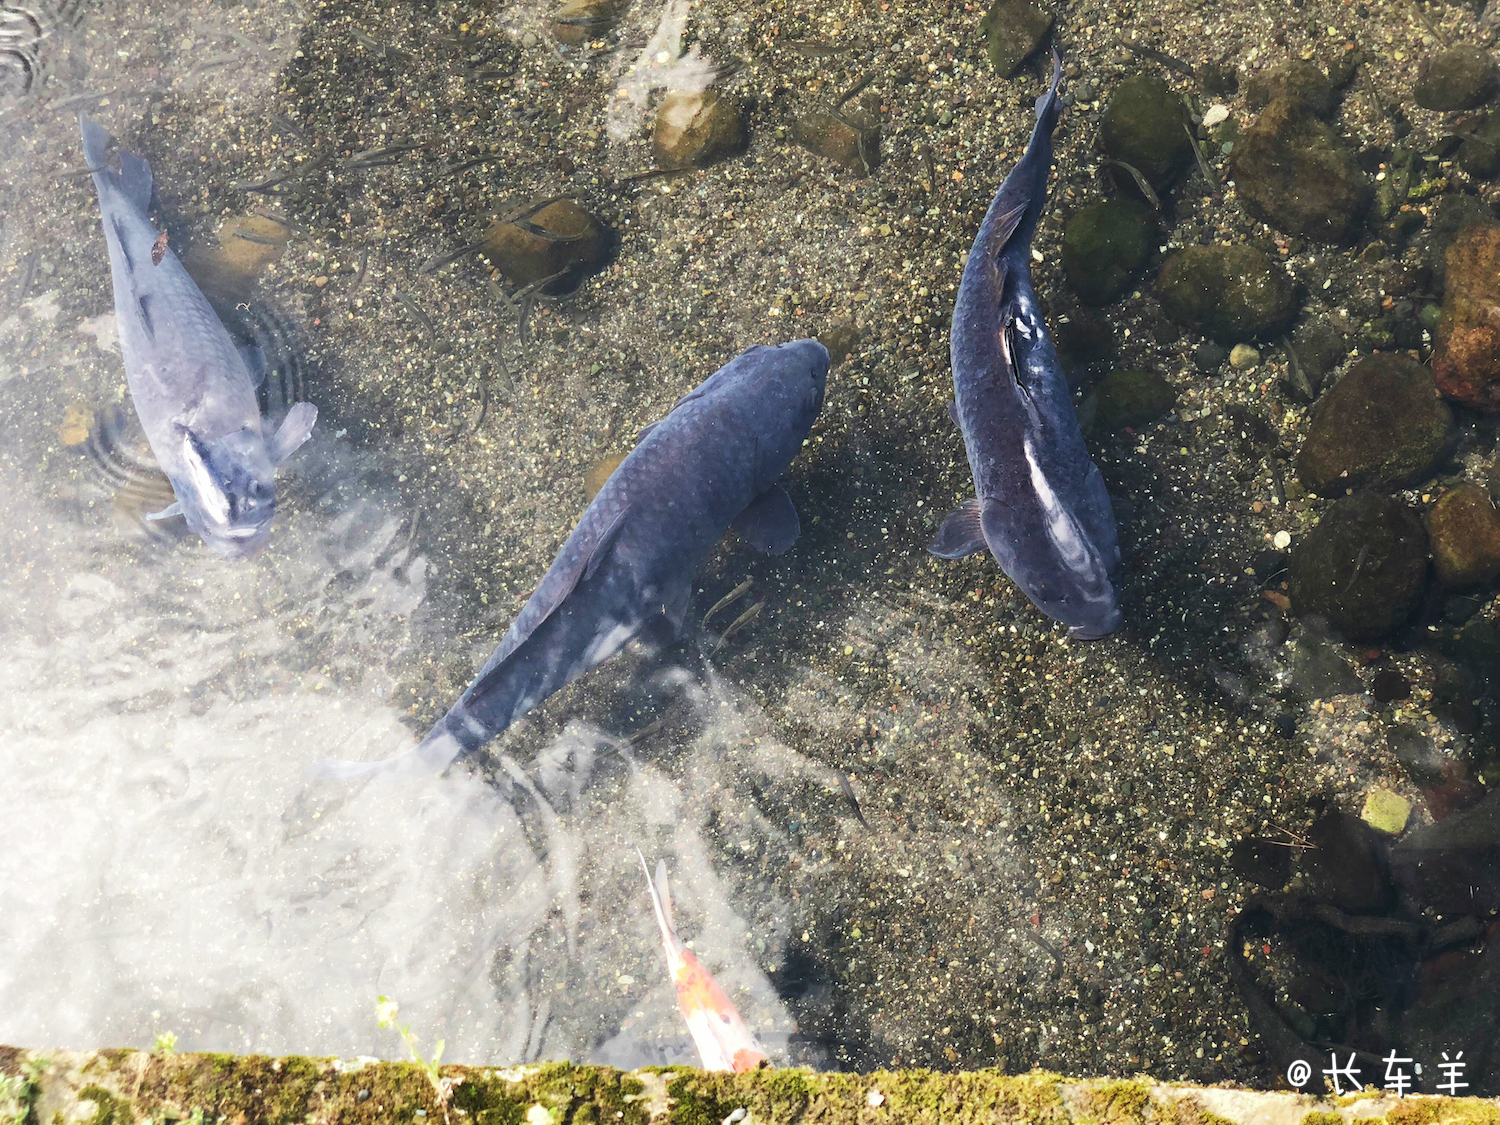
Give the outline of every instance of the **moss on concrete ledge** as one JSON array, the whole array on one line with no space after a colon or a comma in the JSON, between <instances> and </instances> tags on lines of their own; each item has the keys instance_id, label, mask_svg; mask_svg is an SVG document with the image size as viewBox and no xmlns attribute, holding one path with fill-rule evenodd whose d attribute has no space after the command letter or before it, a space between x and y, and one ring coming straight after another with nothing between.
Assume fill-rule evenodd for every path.
<instances>
[{"instance_id":1,"label":"moss on concrete ledge","mask_svg":"<svg viewBox=\"0 0 1500 1125\"><path fill-rule=\"evenodd\" d=\"M0 1047L0 1125L323 1125L384 1122L496 1125L718 1125L743 1108L743 1124L807 1122L1022 1125L1351 1125L1357 1115L1361 1125L1500 1125L1500 1108L1486 1099L1380 1098L1347 1104L1302 1095L1111 1080L1070 1081L1043 1071L1013 1077L993 1070L949 1074L912 1070L861 1075L770 1069L743 1075L707 1073L681 1067L622 1072L602 1067L545 1064L507 1068L444 1066L440 1075L453 1089L447 1106L440 1104L433 1081L417 1064L353 1060L107 1051L29 1051Z\"/></svg>"}]
</instances>

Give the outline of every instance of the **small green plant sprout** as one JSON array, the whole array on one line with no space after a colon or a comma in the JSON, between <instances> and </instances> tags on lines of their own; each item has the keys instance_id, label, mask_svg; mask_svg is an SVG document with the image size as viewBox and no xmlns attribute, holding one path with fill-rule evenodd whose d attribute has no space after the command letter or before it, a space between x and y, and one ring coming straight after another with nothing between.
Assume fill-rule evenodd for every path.
<instances>
[{"instance_id":1,"label":"small green plant sprout","mask_svg":"<svg viewBox=\"0 0 1500 1125\"><path fill-rule=\"evenodd\" d=\"M41 1078L46 1068L45 1061L33 1057L22 1065L22 1074L13 1076L0 1075L0 1125L25 1125L31 1117L33 1107L40 1090Z\"/></svg>"},{"instance_id":2,"label":"small green plant sprout","mask_svg":"<svg viewBox=\"0 0 1500 1125\"><path fill-rule=\"evenodd\" d=\"M440 1076L439 1065L445 1042L442 1038L435 1041L431 1059L424 1058L419 1049L416 1038L412 1035L409 1023L403 1025L396 1022L399 1006L396 1001L384 996L377 996L376 1014L378 1025L382 1028L393 1028L403 1039L414 1061L422 1068L434 1090L437 1102L443 1113L445 1122L449 1122L448 1105L455 1087L461 1082L462 1078Z\"/></svg>"},{"instance_id":3,"label":"small green plant sprout","mask_svg":"<svg viewBox=\"0 0 1500 1125\"><path fill-rule=\"evenodd\" d=\"M170 1056L176 1053L177 1036L171 1032L161 1032L154 1037L153 1050L165 1056Z\"/></svg>"}]
</instances>

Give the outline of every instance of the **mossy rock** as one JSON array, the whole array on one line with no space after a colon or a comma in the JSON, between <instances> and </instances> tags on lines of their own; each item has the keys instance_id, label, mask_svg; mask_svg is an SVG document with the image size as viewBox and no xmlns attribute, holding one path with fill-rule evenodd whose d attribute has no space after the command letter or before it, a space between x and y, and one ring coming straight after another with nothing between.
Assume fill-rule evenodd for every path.
<instances>
[{"instance_id":1,"label":"mossy rock","mask_svg":"<svg viewBox=\"0 0 1500 1125\"><path fill-rule=\"evenodd\" d=\"M1428 110L1453 111L1473 109L1490 100L1500 88L1500 72L1487 50L1468 44L1447 49L1430 58L1413 89L1413 96L1418 106Z\"/></svg>"},{"instance_id":2,"label":"mossy rock","mask_svg":"<svg viewBox=\"0 0 1500 1125\"><path fill-rule=\"evenodd\" d=\"M1500 519L1484 488L1466 483L1445 492L1428 514L1428 529L1436 575L1445 586L1462 589L1490 584L1500 573Z\"/></svg>"},{"instance_id":3,"label":"mossy rock","mask_svg":"<svg viewBox=\"0 0 1500 1125\"><path fill-rule=\"evenodd\" d=\"M1028 0L995 0L980 23L980 32L985 37L988 55L997 72L1004 78L1010 78L1032 54L1036 52L1053 26L1054 18L1051 13Z\"/></svg>"},{"instance_id":4,"label":"mossy rock","mask_svg":"<svg viewBox=\"0 0 1500 1125\"><path fill-rule=\"evenodd\" d=\"M1235 186L1246 211L1279 231L1338 245L1350 244L1362 227L1373 199L1372 184L1334 132L1308 106L1285 96L1270 103L1255 121L1242 131L1234 153Z\"/></svg>"},{"instance_id":5,"label":"mossy rock","mask_svg":"<svg viewBox=\"0 0 1500 1125\"><path fill-rule=\"evenodd\" d=\"M1139 75L1122 81L1110 97L1101 121L1101 146L1106 155L1138 169L1157 192L1166 191L1193 158L1192 146L1187 133L1188 120L1182 100L1161 78ZM1114 179L1126 191L1136 191L1131 176L1116 174Z\"/></svg>"},{"instance_id":6,"label":"mossy rock","mask_svg":"<svg viewBox=\"0 0 1500 1125\"><path fill-rule=\"evenodd\" d=\"M1188 246L1166 260L1158 276L1157 291L1164 310L1173 321L1199 331L1224 344L1275 337L1289 325L1296 312L1296 286L1284 269L1267 255L1249 245Z\"/></svg>"},{"instance_id":7,"label":"mossy rock","mask_svg":"<svg viewBox=\"0 0 1500 1125\"><path fill-rule=\"evenodd\" d=\"M1403 504L1374 492L1362 491L1333 503L1316 527L1295 546L1288 567L1288 589L1293 609L1300 617L1321 616L1331 629L1351 641L1372 640L1382 637L1404 622L1420 602L1426 578L1428 540L1419 518Z\"/></svg>"},{"instance_id":8,"label":"mossy rock","mask_svg":"<svg viewBox=\"0 0 1500 1125\"><path fill-rule=\"evenodd\" d=\"M1099 383L1085 400L1079 412L1080 423L1087 429L1106 431L1140 427L1158 418L1173 408L1177 400L1175 388L1159 373L1152 371L1127 370L1112 372Z\"/></svg>"},{"instance_id":9,"label":"mossy rock","mask_svg":"<svg viewBox=\"0 0 1500 1125\"><path fill-rule=\"evenodd\" d=\"M1305 106L1320 117L1328 118L1337 104L1333 85L1327 76L1310 61L1293 59L1262 71L1249 78L1245 84L1245 98L1248 109L1259 111L1277 99L1288 98Z\"/></svg>"},{"instance_id":10,"label":"mossy rock","mask_svg":"<svg viewBox=\"0 0 1500 1125\"><path fill-rule=\"evenodd\" d=\"M1100 305L1116 300L1126 292L1135 276L1147 264L1157 227L1154 216L1142 202L1121 199L1100 202L1082 208L1072 216L1065 229L1062 248L1062 262L1067 280L1084 303Z\"/></svg>"},{"instance_id":11,"label":"mossy rock","mask_svg":"<svg viewBox=\"0 0 1500 1125\"><path fill-rule=\"evenodd\" d=\"M1456 157L1464 172L1477 179L1492 179L1500 169L1500 115L1486 113L1460 130L1464 138L1458 149Z\"/></svg>"},{"instance_id":12,"label":"mossy rock","mask_svg":"<svg viewBox=\"0 0 1500 1125\"><path fill-rule=\"evenodd\" d=\"M1303 486L1317 494L1334 495L1363 487L1386 488L1419 481L1431 473L1447 447L1453 432L1452 412L1439 396L1434 378L1425 367L1402 354L1378 354L1361 360L1317 402L1312 412L1306 439L1295 464Z\"/></svg>"},{"instance_id":13,"label":"mossy rock","mask_svg":"<svg viewBox=\"0 0 1500 1125\"><path fill-rule=\"evenodd\" d=\"M1325 317L1312 317L1299 325L1290 338L1289 345L1296 355L1295 368L1289 363L1288 386L1293 397L1305 402L1314 401L1321 392L1329 376L1349 355L1350 347L1344 335ZM1300 371L1300 378L1293 377Z\"/></svg>"}]
</instances>

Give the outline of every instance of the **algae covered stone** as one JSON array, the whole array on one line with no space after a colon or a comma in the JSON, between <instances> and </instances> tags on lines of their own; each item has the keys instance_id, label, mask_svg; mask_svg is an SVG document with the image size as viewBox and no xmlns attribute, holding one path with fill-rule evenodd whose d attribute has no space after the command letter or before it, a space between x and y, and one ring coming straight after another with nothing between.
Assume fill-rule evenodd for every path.
<instances>
[{"instance_id":1,"label":"algae covered stone","mask_svg":"<svg viewBox=\"0 0 1500 1125\"><path fill-rule=\"evenodd\" d=\"M1346 489L1367 487L1384 488L1420 480L1432 472L1452 436L1453 413L1438 395L1433 377L1424 366L1404 355L1384 353L1361 359L1313 407L1306 439L1295 464L1303 486L1317 494L1342 494Z\"/></svg>"},{"instance_id":2,"label":"algae covered stone","mask_svg":"<svg viewBox=\"0 0 1500 1125\"><path fill-rule=\"evenodd\" d=\"M1053 14L1028 0L995 0L980 23L981 34L985 37L988 55L997 72L1004 78L1012 77L1024 61L1038 49L1053 25Z\"/></svg>"},{"instance_id":3,"label":"algae covered stone","mask_svg":"<svg viewBox=\"0 0 1500 1125\"><path fill-rule=\"evenodd\" d=\"M1460 165L1468 175L1481 179L1491 179L1500 169L1500 115L1487 113L1463 129L1464 138L1458 149L1456 156Z\"/></svg>"},{"instance_id":4,"label":"algae covered stone","mask_svg":"<svg viewBox=\"0 0 1500 1125\"><path fill-rule=\"evenodd\" d=\"M1361 814L1361 819L1377 831L1390 835L1398 835L1403 832L1411 814L1411 804L1402 796L1390 790L1382 788L1372 788L1367 792Z\"/></svg>"},{"instance_id":5,"label":"algae covered stone","mask_svg":"<svg viewBox=\"0 0 1500 1125\"><path fill-rule=\"evenodd\" d=\"M1065 229L1062 248L1062 262L1067 280L1083 302L1096 305L1106 304L1123 295L1134 277L1145 265L1149 257L1156 228L1155 220L1146 204L1133 200L1109 200L1086 206L1073 215Z\"/></svg>"},{"instance_id":6,"label":"algae covered stone","mask_svg":"<svg viewBox=\"0 0 1500 1125\"><path fill-rule=\"evenodd\" d=\"M1107 156L1138 169L1157 192L1165 191L1194 157L1187 130L1188 120L1182 100L1161 78L1137 75L1121 82L1111 95L1101 123L1101 145ZM1131 176L1117 174L1114 179L1126 191L1136 191Z\"/></svg>"},{"instance_id":7,"label":"algae covered stone","mask_svg":"<svg viewBox=\"0 0 1500 1125\"><path fill-rule=\"evenodd\" d=\"M1158 276L1157 291L1164 310L1171 319L1230 346L1243 341L1273 337L1287 327L1295 314L1296 289L1292 280L1281 266L1255 247L1242 245L1188 246L1166 260Z\"/></svg>"},{"instance_id":8,"label":"algae covered stone","mask_svg":"<svg viewBox=\"0 0 1500 1125\"><path fill-rule=\"evenodd\" d=\"M1333 86L1328 77L1311 62L1299 59L1294 59L1260 71L1245 82L1245 98L1247 107L1258 111L1277 99L1286 98L1304 105L1321 117L1327 118L1336 106L1336 99Z\"/></svg>"},{"instance_id":9,"label":"algae covered stone","mask_svg":"<svg viewBox=\"0 0 1500 1125\"><path fill-rule=\"evenodd\" d=\"M1362 491L1333 503L1316 527L1295 546L1288 565L1288 590L1294 612L1301 617L1316 616L1348 640L1371 640L1381 637L1404 622L1421 600L1427 569L1427 537L1420 520L1405 505L1374 492Z\"/></svg>"},{"instance_id":10,"label":"algae covered stone","mask_svg":"<svg viewBox=\"0 0 1500 1125\"><path fill-rule=\"evenodd\" d=\"M1153 371L1128 370L1111 372L1099 383L1084 401L1079 413L1080 424L1085 428L1105 431L1140 427L1163 415L1175 406L1177 398L1175 389L1163 376Z\"/></svg>"},{"instance_id":11,"label":"algae covered stone","mask_svg":"<svg viewBox=\"0 0 1500 1125\"><path fill-rule=\"evenodd\" d=\"M1489 222L1465 227L1450 244L1446 257L1445 301L1433 355L1433 373L1443 394L1471 406L1490 411L1500 410L1500 224Z\"/></svg>"},{"instance_id":12,"label":"algae covered stone","mask_svg":"<svg viewBox=\"0 0 1500 1125\"><path fill-rule=\"evenodd\" d=\"M1359 232L1374 196L1370 181L1328 125L1306 105L1286 97L1271 102L1252 124L1242 131L1234 153L1234 174L1237 191L1248 213L1280 231L1338 245L1349 244Z\"/></svg>"},{"instance_id":13,"label":"algae covered stone","mask_svg":"<svg viewBox=\"0 0 1500 1125\"><path fill-rule=\"evenodd\" d=\"M734 100L709 89L701 91L670 91L663 98L657 110L653 141L657 163L664 168L701 167L742 150L746 141L740 110Z\"/></svg>"},{"instance_id":14,"label":"algae covered stone","mask_svg":"<svg viewBox=\"0 0 1500 1125\"><path fill-rule=\"evenodd\" d=\"M1461 45L1440 52L1429 60L1413 91L1416 104L1425 109L1443 111L1469 110L1484 104L1500 89L1500 73L1489 53L1478 46Z\"/></svg>"},{"instance_id":15,"label":"algae covered stone","mask_svg":"<svg viewBox=\"0 0 1500 1125\"><path fill-rule=\"evenodd\" d=\"M1465 588L1488 584L1500 575L1500 519L1485 489L1466 482L1444 493L1428 514L1428 528L1434 565L1439 581L1451 588Z\"/></svg>"}]
</instances>

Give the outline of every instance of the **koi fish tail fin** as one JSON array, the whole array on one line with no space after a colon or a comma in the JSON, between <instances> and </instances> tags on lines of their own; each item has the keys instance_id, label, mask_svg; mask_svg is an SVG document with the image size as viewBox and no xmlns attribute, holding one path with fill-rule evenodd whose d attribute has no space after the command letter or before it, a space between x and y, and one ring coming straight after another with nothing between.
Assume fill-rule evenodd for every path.
<instances>
[{"instance_id":1,"label":"koi fish tail fin","mask_svg":"<svg viewBox=\"0 0 1500 1125\"><path fill-rule=\"evenodd\" d=\"M105 152L109 138L107 131L86 114L80 113L78 117L86 163L93 172L93 179L98 190L110 187L120 192L143 213L148 210L153 187L153 178L149 164L138 156L125 150L120 152L122 170L118 174L107 169Z\"/></svg>"},{"instance_id":2,"label":"koi fish tail fin","mask_svg":"<svg viewBox=\"0 0 1500 1125\"><path fill-rule=\"evenodd\" d=\"M1062 73L1062 67L1060 54L1055 45L1052 52L1053 70L1052 81L1048 92L1037 99L1036 106L1036 114L1039 122L1050 132L1053 128L1060 113L1060 103L1058 95Z\"/></svg>"},{"instance_id":3,"label":"koi fish tail fin","mask_svg":"<svg viewBox=\"0 0 1500 1125\"><path fill-rule=\"evenodd\" d=\"M664 944L675 949L679 943L674 928L667 868L664 860L659 859L654 880L643 854L638 847L637 852L647 879L649 892Z\"/></svg>"},{"instance_id":4,"label":"koi fish tail fin","mask_svg":"<svg viewBox=\"0 0 1500 1125\"><path fill-rule=\"evenodd\" d=\"M386 782L415 779L440 773L468 751L462 743L440 724L417 745L392 757L371 762L330 759L321 760L307 767L304 775L307 780L333 780L346 781L371 778Z\"/></svg>"}]
</instances>

